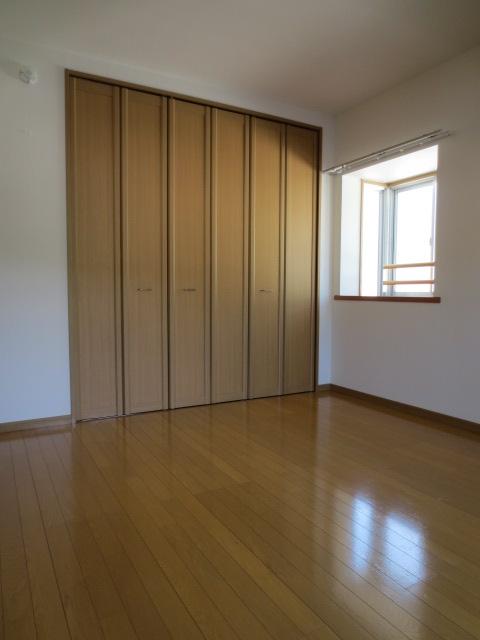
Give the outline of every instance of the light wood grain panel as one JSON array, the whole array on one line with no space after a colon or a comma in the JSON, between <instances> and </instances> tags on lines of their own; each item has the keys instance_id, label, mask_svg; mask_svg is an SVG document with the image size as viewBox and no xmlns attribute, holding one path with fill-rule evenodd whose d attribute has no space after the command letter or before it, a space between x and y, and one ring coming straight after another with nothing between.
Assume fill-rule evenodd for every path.
<instances>
[{"instance_id":1,"label":"light wood grain panel","mask_svg":"<svg viewBox=\"0 0 480 640\"><path fill-rule=\"evenodd\" d=\"M8 436L4 436L3 442L5 451L0 467L0 480L2 489L0 493L0 543L1 555L0 559L3 630L5 640L15 640L20 637L28 640L38 638L37 633L34 609L35 604L39 605L40 625L41 629L43 617L42 602L31 596L37 596L36 585L31 590L27 562L27 558L31 551L28 536L26 542L22 534L22 525L17 493L13 461Z\"/></svg>"},{"instance_id":2,"label":"light wood grain panel","mask_svg":"<svg viewBox=\"0 0 480 640\"><path fill-rule=\"evenodd\" d=\"M120 614L113 614L107 618L101 620L103 633L106 639L119 640L138 640L138 636L133 629L132 625L128 616L123 610Z\"/></svg>"},{"instance_id":3,"label":"light wood grain panel","mask_svg":"<svg viewBox=\"0 0 480 640\"><path fill-rule=\"evenodd\" d=\"M5 636L4 631L4 624L3 605L3 600L2 589L1 578L0 580L0 640L4 640Z\"/></svg>"},{"instance_id":4,"label":"light wood grain panel","mask_svg":"<svg viewBox=\"0 0 480 640\"><path fill-rule=\"evenodd\" d=\"M453 595L445 595L424 581L410 587L410 591L423 601L474 638L480 638L480 613L478 610L471 613L468 609L463 607L456 602Z\"/></svg>"},{"instance_id":5,"label":"light wood grain panel","mask_svg":"<svg viewBox=\"0 0 480 640\"><path fill-rule=\"evenodd\" d=\"M323 553L333 554L325 564L326 567L339 562L348 566L359 574L356 581L360 581L360 575L367 580L374 580L380 571L384 572L384 577L389 576L403 586L409 586L431 572L417 560L424 555L422 549L414 548L409 558L405 552L406 546L401 542L402 538L391 531L379 542L375 528L373 533L366 534L365 529L367 518L359 519L354 524L346 525L338 519L335 495L323 511L327 520L323 520L320 509L312 521L322 529L322 534L314 537L324 549ZM224 458L254 479L257 485L266 489L266 505L273 504L275 495L281 500L280 515L286 504L298 505L299 493L295 493L291 503L286 493L290 490L294 491L294 485L285 483L281 465L276 473L268 472L269 465L262 464L262 456L255 457L253 447L247 456L242 454L241 443L236 443L229 428L225 436L225 442L218 450ZM312 559L318 556L305 540L298 545L308 554L313 551ZM306 498L303 512L308 518L314 500ZM287 523L279 515L274 526L277 530L284 530ZM189 440L193 437L198 440L198 424L194 423L189 431ZM259 503L259 496L257 492L251 499L256 508ZM227 488L234 493L239 493L231 482ZM294 517L289 516L288 520L293 522L300 528ZM306 523L307 530L311 531L311 523ZM268 522L273 516L263 516ZM338 520L343 529L335 525ZM267 539L273 539L273 532ZM347 532L353 532L352 538ZM406 569L414 571L416 576ZM207 447L213 448L210 442ZM374 564L375 570L371 571Z\"/></svg>"},{"instance_id":6,"label":"light wood grain panel","mask_svg":"<svg viewBox=\"0 0 480 640\"><path fill-rule=\"evenodd\" d=\"M0 577L4 638L61 637L68 621L66 637L149 638L229 638L322 639L471 640L479 636L480 544L478 537L480 436L451 428L440 423L342 396L307 393L85 422L66 429L51 428L0 435Z\"/></svg>"},{"instance_id":7,"label":"light wood grain panel","mask_svg":"<svg viewBox=\"0 0 480 640\"><path fill-rule=\"evenodd\" d=\"M317 156L318 140L316 132L309 130L288 126L287 131L286 169L285 258L285 292L283 393L291 393L314 390L315 331L315 282L317 187Z\"/></svg>"},{"instance_id":8,"label":"light wood grain panel","mask_svg":"<svg viewBox=\"0 0 480 640\"><path fill-rule=\"evenodd\" d=\"M367 518L357 518L354 523L346 524L338 512L337 501L333 496L323 508L313 509L315 525L322 529L321 544L336 558L347 565L351 565L363 577L370 578L371 562L375 565L375 572L381 571L393 577L401 585L408 586L431 573L418 559L424 553L416 547L410 550L410 557L404 552L407 548L403 539L392 531L387 533L383 540L378 540L375 527L373 533L366 533ZM304 496L296 486L294 477L286 485L285 478L285 469L266 460L261 454L257 455L253 446L249 454L245 455L231 430L226 428L224 442L218 443L218 453L239 471L255 480L255 484L265 490L267 504L272 503L275 496L281 500L283 506L294 503L304 509L302 513L308 515L317 503L313 496ZM194 422L193 429L184 429L188 434L182 432L182 440L206 442L206 438L197 433L198 425ZM232 492L236 493L234 483L224 484ZM258 491L252 499L258 504ZM291 491L294 495L290 496L286 493ZM331 558L330 562L337 561ZM354 535L347 533L353 531ZM209 449L214 448L209 444Z\"/></svg>"},{"instance_id":9,"label":"light wood grain panel","mask_svg":"<svg viewBox=\"0 0 480 640\"><path fill-rule=\"evenodd\" d=\"M89 524L118 590L126 611L139 638L148 639L152 637L167 638L200 638L200 635L181 602L136 531L131 520L125 517L122 506L113 490L116 482L120 499L124 499L140 514L145 512L125 485L124 474L118 475L113 470L109 455L102 453L100 442L105 441L94 430L87 435L83 431L73 439L74 446L87 456L82 455L81 470L88 480L84 485L86 489L97 494L101 507L101 512L90 519ZM89 443L88 451L82 444L84 434ZM59 444L65 454L65 445ZM172 630L171 635L166 626ZM100 461L101 467L97 466Z\"/></svg>"},{"instance_id":10,"label":"light wood grain panel","mask_svg":"<svg viewBox=\"0 0 480 640\"><path fill-rule=\"evenodd\" d=\"M156 609L141 578L138 573L143 574L143 568L139 563L137 557L137 568L130 559L130 550L123 547L121 540L123 529L117 532L106 516L90 522L91 528L104 557L110 572L138 638L145 640L156 636L163 639L170 637L161 616Z\"/></svg>"},{"instance_id":11,"label":"light wood grain panel","mask_svg":"<svg viewBox=\"0 0 480 640\"><path fill-rule=\"evenodd\" d=\"M123 474L113 447L107 447L111 464L103 470L104 477L115 496L125 509L125 513L117 512L111 517L111 521L126 547L136 560L136 566L142 567L142 577L151 592L155 594L154 601L163 609L162 616L168 626L172 625L172 636L182 638L200 638L201 634L195 624L201 629L206 637L236 637L236 635L202 588L188 566L179 557L161 530L170 525L168 520L157 519L154 523L147 511L138 503L133 492L125 487ZM82 438L86 443L92 436L86 429L82 434ZM130 517L134 514L137 527L133 527Z\"/></svg>"},{"instance_id":12,"label":"light wood grain panel","mask_svg":"<svg viewBox=\"0 0 480 640\"><path fill-rule=\"evenodd\" d=\"M293 565L293 560L283 557L275 552L269 544L261 539L250 525L242 522L243 509L239 504L233 505L231 495L224 490L199 495L199 500L226 526L236 535L247 541L247 546L258 558L268 566L275 566L275 573L319 616L319 624L328 638L328 631L345 632L344 638L350 636L365 640L369 640L373 637L351 618L345 619L343 611L339 605L331 601L326 593L319 593L312 582L303 579ZM340 591L337 586L337 598Z\"/></svg>"},{"instance_id":13,"label":"light wood grain panel","mask_svg":"<svg viewBox=\"0 0 480 640\"><path fill-rule=\"evenodd\" d=\"M438 543L429 542L428 552L418 548L418 531L420 523L413 520L408 527L402 526L402 518L386 517L376 512L379 524L372 523L374 531L378 531L379 525L387 543L379 542L381 551L385 550L386 554L396 562L406 562L406 567L419 566L418 557L422 558L424 565L447 576L458 585L468 588L473 593L478 593L478 576L476 584L472 577L476 571L472 562L465 564L457 553L454 557L445 551L451 547L452 538L448 537L443 540L444 548L439 547ZM352 450L352 458L347 458L342 462L335 460L337 455L341 458L346 448L344 440L339 447L339 454L334 456L330 456L316 469L315 474L308 474L307 486L311 481L316 488L321 481L320 476L327 478L327 485L332 482L331 472L335 470L335 480L332 489L332 499L337 505L339 499L338 480L341 476L348 493L352 483L356 483L363 476L365 469L359 470L353 460L357 460L359 444ZM403 494L405 487L396 483L382 493L382 500L387 513L395 509L392 503L386 504L385 501L392 491L400 494L402 492L402 500L405 504L420 498L416 509L422 513L435 506L435 502L429 501L425 502L422 492ZM462 528L462 546L456 548L461 554L475 561L477 557L472 547L468 524L466 528ZM459 518L460 512L455 511L445 521L431 514L436 523L436 528L441 524L442 528L448 527L451 519L455 519L455 529L461 528L465 517L464 513ZM279 485L278 490L282 505L281 510L285 509L285 481L288 481L288 487L292 481L290 473L286 479L283 473L284 479ZM261 447L259 451L258 464L260 469L271 465L270 458L265 459L265 455L270 448L269 444L268 449ZM377 487L376 493L387 484L390 484L388 478L383 474L376 474L374 482ZM412 540L417 542L417 547L410 551L410 558L404 553L407 548L401 539L408 535ZM363 500L352 500L353 506L357 505L366 509L370 509L371 497L366 496ZM308 454L308 443L305 452L299 460L297 464L298 473L304 474L305 460L304 455ZM287 462L282 454L278 460L278 472L281 473L282 469L291 463ZM379 437L369 434L364 437L362 448L365 446L365 442ZM271 425L265 437L265 442L272 442ZM360 525L366 522L365 513L363 510L359 513ZM356 433L360 426L355 423L350 430L350 434ZM341 429L342 421L348 419L347 415L341 417L337 423L339 429ZM351 529L361 532L364 527L356 524ZM355 543L351 548L358 550L364 545ZM376 546L376 536L371 535L372 546ZM373 552L369 551L366 559L373 560ZM348 494L341 492L342 501L347 500ZM307 506L311 506L313 499L306 499ZM431 571L424 566L424 571L431 576ZM351 472L355 472L355 480L350 479ZM230 434L226 433L225 436L230 443L231 440ZM449 509L446 505L442 505L441 510ZM231 418L228 424L233 426L234 422ZM291 441L284 446L293 447ZM324 447L326 443L320 442L318 446ZM238 456L238 443L234 454ZM463 551L468 540L468 550ZM432 553L443 559L433 558ZM257 425L256 435L259 434L260 429ZM267 503L271 505L271 499L267 497ZM438 530L431 535L439 536ZM397 549L392 549L392 540ZM387 570L388 575L393 575L391 570ZM281 431L278 435L284 431L280 423ZM292 411L296 411L295 407L291 406ZM268 491L272 491L271 484ZM364 491L369 491L367 486ZM377 566L377 559L374 564ZM387 447L392 447L391 443Z\"/></svg>"},{"instance_id":14,"label":"light wood grain panel","mask_svg":"<svg viewBox=\"0 0 480 640\"><path fill-rule=\"evenodd\" d=\"M22 421L6 422L0 424L0 434L5 433L10 433L18 431L34 429L38 429L60 425L70 425L72 422L72 415L65 415L63 416L58 416L36 419Z\"/></svg>"},{"instance_id":15,"label":"light wood grain panel","mask_svg":"<svg viewBox=\"0 0 480 640\"><path fill-rule=\"evenodd\" d=\"M397 630L417 633L424 638L436 638L431 632L387 597L379 593L370 583L375 581L375 572L371 572L367 579L362 579L356 574L364 563L352 553L346 553L343 559L343 563L336 558L340 546L328 540L328 534L319 539L319 544L324 546L321 552L316 544L305 544L309 535L303 537L295 519L290 523L290 513L276 510L276 500L271 506L249 491L250 484L229 490L239 498L240 502L225 494L225 499L234 504L234 512L244 519L263 540L258 540L259 552L268 556L277 553L287 560L318 589L324 592L324 597L328 603L329 594L336 593L335 602L348 616L344 619L335 614L330 625L343 637L358 634L351 625L351 618L375 637L402 637ZM278 557L274 565L281 565L281 561ZM291 573L291 569L286 567L287 572ZM372 565L375 560L371 558Z\"/></svg>"},{"instance_id":16,"label":"light wood grain panel","mask_svg":"<svg viewBox=\"0 0 480 640\"><path fill-rule=\"evenodd\" d=\"M130 413L167 408L168 404L167 285L167 106L165 98L123 90L122 101L123 134L122 138L123 248L125 337L124 342L125 364L125 394L126 412Z\"/></svg>"},{"instance_id":17,"label":"light wood grain panel","mask_svg":"<svg viewBox=\"0 0 480 640\"><path fill-rule=\"evenodd\" d=\"M74 637L103 638L100 623L93 606L80 564L74 550L52 482L42 453L38 441L33 438L28 438L25 442L25 447L41 514L58 585L70 634Z\"/></svg>"},{"instance_id":18,"label":"light wood grain panel","mask_svg":"<svg viewBox=\"0 0 480 640\"><path fill-rule=\"evenodd\" d=\"M260 610L259 619L269 621L268 628L274 630L273 637L286 640L303 637L298 629L288 618L283 611L272 603L263 591L242 569L238 570L238 564L218 545L218 541L214 540L213 544L215 564L217 567L226 565L230 567L227 577L231 581L233 575L233 584L237 590L242 585L242 599L249 603L250 607ZM140 467L142 471L147 466L153 470L157 478L156 483L160 480L167 485L177 497L187 499L190 494L190 483L179 467L172 462L172 455L159 446L161 435L158 428L153 429L147 427L147 416L141 418L137 417L138 423L142 428L133 432L132 447L139 452L142 462ZM195 530L195 540L201 536L200 531L201 527L198 521L192 516L192 521L186 529L189 533ZM156 461L158 455L170 457L168 465L159 466ZM164 504L169 509L172 502L180 506L180 500L171 500ZM185 471L190 470L190 462L187 460ZM165 426L169 421L168 416L160 416L165 418ZM268 579L264 575L264 580L268 583ZM272 586L273 594L276 586ZM248 571L253 569L249 566Z\"/></svg>"},{"instance_id":19,"label":"light wood grain panel","mask_svg":"<svg viewBox=\"0 0 480 640\"><path fill-rule=\"evenodd\" d=\"M14 461L19 508L22 516L22 527L27 560L31 592L36 614L37 637L46 639L54 637L69 639L70 635L66 620L51 556L34 485L28 457L24 454L16 456Z\"/></svg>"},{"instance_id":20,"label":"light wood grain panel","mask_svg":"<svg viewBox=\"0 0 480 640\"><path fill-rule=\"evenodd\" d=\"M208 108L171 99L169 115L169 229L170 251L169 263L170 367L170 407L176 407L210 403L210 160L210 114Z\"/></svg>"},{"instance_id":21,"label":"light wood grain panel","mask_svg":"<svg viewBox=\"0 0 480 640\"><path fill-rule=\"evenodd\" d=\"M298 597L292 594L290 598L284 584L251 553L243 543L239 543L238 539L230 532L226 526L217 519L187 490L178 483L174 491L177 498L181 500L201 523L214 533L218 543L240 564L245 567L250 575L276 602L301 632L309 631L321 626L321 622ZM160 470L160 474L164 475L164 470Z\"/></svg>"},{"instance_id":22,"label":"light wood grain panel","mask_svg":"<svg viewBox=\"0 0 480 640\"><path fill-rule=\"evenodd\" d=\"M251 166L251 251L250 278L250 385L249 397L257 397L282 394L283 343L284 235L285 131L285 126L260 119L252 119Z\"/></svg>"},{"instance_id":23,"label":"light wood grain panel","mask_svg":"<svg viewBox=\"0 0 480 640\"><path fill-rule=\"evenodd\" d=\"M165 503L166 507L205 556L217 569L269 632L277 640L291 640L304 637L287 616L252 578L246 571L244 567L236 563L229 553L220 546L211 531L203 526L199 522L179 500L172 500Z\"/></svg>"},{"instance_id":24,"label":"light wood grain panel","mask_svg":"<svg viewBox=\"0 0 480 640\"><path fill-rule=\"evenodd\" d=\"M249 128L248 117L226 111L214 109L212 113L212 321L212 402L218 402L244 399L247 394L248 269L248 160Z\"/></svg>"},{"instance_id":25,"label":"light wood grain panel","mask_svg":"<svg viewBox=\"0 0 480 640\"><path fill-rule=\"evenodd\" d=\"M200 426L197 421L193 422L191 417L188 420L184 425L176 421L180 414L175 414L175 422L178 428L180 427L186 428L193 433L196 433ZM363 610L361 606L362 605L357 605L360 607L359 612L360 610L359 616L363 615L365 617L372 618L372 625L374 622L375 618L373 614L371 616L368 612L368 607L363 606ZM404 614L402 614L406 618L405 625L409 628L415 628L415 621L410 618ZM399 615L401 617L401 608L396 608L390 605L390 609L396 619ZM232 447L233 453L232 457L235 459L236 454L238 457L238 446ZM341 590L341 586L339 584L336 588L332 586L331 590L337 592L339 596ZM302 549L308 549L308 543L305 542L300 545ZM189 412L190 416L194 414L199 416L199 412L192 410ZM377 616L377 625L382 624L382 619ZM395 632L390 629L390 634L392 637L396 637ZM211 446L212 442L211 438L207 438L208 443L209 441L209 446ZM326 564L327 568L332 561L332 560L328 561L327 559ZM156 433L155 438L157 441L160 437L160 435ZM229 404L229 407L225 407L227 410L233 408ZM427 634L423 637L434 637ZM268 562L269 566L273 566L271 562ZM329 548L328 543L327 544L326 549ZM341 565L342 567L341 563L338 565L338 569ZM227 436L227 442L230 436ZM344 557L348 558L348 554ZM249 541L251 536L248 536ZM187 425L191 426L189 429ZM310 570L308 574L310 577ZM237 404L232 406L238 406ZM348 635L343 637L349 637ZM345 592L348 594L348 591ZM376 563L376 559L374 562ZM384 601L387 602L387 600ZM363 614L361 612L363 611Z\"/></svg>"},{"instance_id":26,"label":"light wood grain panel","mask_svg":"<svg viewBox=\"0 0 480 640\"><path fill-rule=\"evenodd\" d=\"M75 298L71 306L71 341L73 377L76 384L72 390L74 398L75 420L122 413L121 337L119 333L120 303L119 279L120 275L119 146L119 89L82 80L73 79L70 86L70 162L69 173L71 182L69 207L70 297Z\"/></svg>"},{"instance_id":27,"label":"light wood grain panel","mask_svg":"<svg viewBox=\"0 0 480 640\"><path fill-rule=\"evenodd\" d=\"M39 442L59 503L68 531L85 579L90 595L101 625L104 636L113 640L117 638L136 638L135 633L95 540L88 523L88 519L97 517L101 512L100 506L91 493L87 494L83 488L77 485L76 490L80 493L79 497L74 491L54 443L54 437L41 437Z\"/></svg>"},{"instance_id":28,"label":"light wood grain panel","mask_svg":"<svg viewBox=\"0 0 480 640\"><path fill-rule=\"evenodd\" d=\"M162 532L175 550L183 560L192 570L199 580L202 587L226 618L230 620L233 631L238 637L247 640L270 640L271 636L235 592L231 588L221 575L207 559L179 525L175 524L162 530Z\"/></svg>"}]
</instances>

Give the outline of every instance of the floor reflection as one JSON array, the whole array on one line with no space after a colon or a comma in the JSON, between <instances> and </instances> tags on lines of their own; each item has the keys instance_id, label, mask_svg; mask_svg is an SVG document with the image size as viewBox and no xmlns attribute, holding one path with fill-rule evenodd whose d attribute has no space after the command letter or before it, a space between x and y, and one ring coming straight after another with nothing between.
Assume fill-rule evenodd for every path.
<instances>
[{"instance_id":1,"label":"floor reflection","mask_svg":"<svg viewBox=\"0 0 480 640\"><path fill-rule=\"evenodd\" d=\"M370 501L361 496L354 496L352 503L352 564L359 573L371 570L372 565L377 568L405 586L426 578L426 574L424 546L424 534L416 521L407 519L403 514L385 513L379 509Z\"/></svg>"}]
</instances>

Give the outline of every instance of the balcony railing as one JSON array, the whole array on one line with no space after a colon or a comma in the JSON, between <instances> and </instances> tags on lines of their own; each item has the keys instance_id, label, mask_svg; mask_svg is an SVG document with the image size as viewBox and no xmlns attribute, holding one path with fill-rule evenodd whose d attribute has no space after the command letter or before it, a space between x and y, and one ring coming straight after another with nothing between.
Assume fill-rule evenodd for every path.
<instances>
[{"instance_id":1,"label":"balcony railing","mask_svg":"<svg viewBox=\"0 0 480 640\"><path fill-rule=\"evenodd\" d=\"M435 282L434 279L414 280L395 280L391 279L389 280L383 280L383 285L387 286L402 285L416 285L425 284L433 286ZM392 264L386 265L383 268L384 271L391 270L406 268L423 268L427 267L434 268L435 266L435 262L426 262L424 263L396 264Z\"/></svg>"}]
</instances>

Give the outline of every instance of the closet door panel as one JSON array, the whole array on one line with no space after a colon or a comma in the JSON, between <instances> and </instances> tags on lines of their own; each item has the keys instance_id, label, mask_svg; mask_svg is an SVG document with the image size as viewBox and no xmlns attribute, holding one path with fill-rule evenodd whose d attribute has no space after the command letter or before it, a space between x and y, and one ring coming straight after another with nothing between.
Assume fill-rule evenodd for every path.
<instances>
[{"instance_id":1,"label":"closet door panel","mask_svg":"<svg viewBox=\"0 0 480 640\"><path fill-rule=\"evenodd\" d=\"M120 239L119 90L110 86L71 78L69 98L69 166L70 180L69 201L70 311L71 334L72 408L74 419L85 419L119 414L123 412L122 399L120 300Z\"/></svg>"},{"instance_id":2,"label":"closet door panel","mask_svg":"<svg viewBox=\"0 0 480 640\"><path fill-rule=\"evenodd\" d=\"M212 113L212 402L217 402L244 399L247 395L248 264L248 161L249 129L248 116L215 109Z\"/></svg>"},{"instance_id":3,"label":"closet door panel","mask_svg":"<svg viewBox=\"0 0 480 640\"><path fill-rule=\"evenodd\" d=\"M254 118L252 122L251 211L251 281L250 362L250 397L276 395L282 393L283 325L283 311L284 215L285 135L285 125Z\"/></svg>"},{"instance_id":4,"label":"closet door panel","mask_svg":"<svg viewBox=\"0 0 480 640\"><path fill-rule=\"evenodd\" d=\"M168 407L167 287L166 187L167 161L166 98L123 89L122 94L123 143L122 165L123 209L124 320L125 398L127 413L162 409Z\"/></svg>"},{"instance_id":5,"label":"closet door panel","mask_svg":"<svg viewBox=\"0 0 480 640\"><path fill-rule=\"evenodd\" d=\"M315 264L317 192L317 160L318 132L288 125L287 130L286 175L286 226L285 249L285 310L284 333L284 393L291 393L314 390L315 302Z\"/></svg>"},{"instance_id":6,"label":"closet door panel","mask_svg":"<svg viewBox=\"0 0 480 640\"><path fill-rule=\"evenodd\" d=\"M169 207L170 271L170 407L178 407L210 403L210 226L209 221L210 143L209 108L172 99L170 103L169 126L170 137L169 152Z\"/></svg>"}]
</instances>

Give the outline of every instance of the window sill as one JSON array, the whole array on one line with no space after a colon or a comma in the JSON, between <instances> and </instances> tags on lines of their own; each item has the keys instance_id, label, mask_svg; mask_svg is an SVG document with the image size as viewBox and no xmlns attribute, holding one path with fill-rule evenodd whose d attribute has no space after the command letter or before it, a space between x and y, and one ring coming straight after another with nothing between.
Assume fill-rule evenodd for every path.
<instances>
[{"instance_id":1,"label":"window sill","mask_svg":"<svg viewBox=\"0 0 480 640\"><path fill-rule=\"evenodd\" d=\"M441 302L441 298L437 296L362 296L340 295L334 295L334 300L377 302L396 302L419 303L431 303L435 304Z\"/></svg>"}]
</instances>

